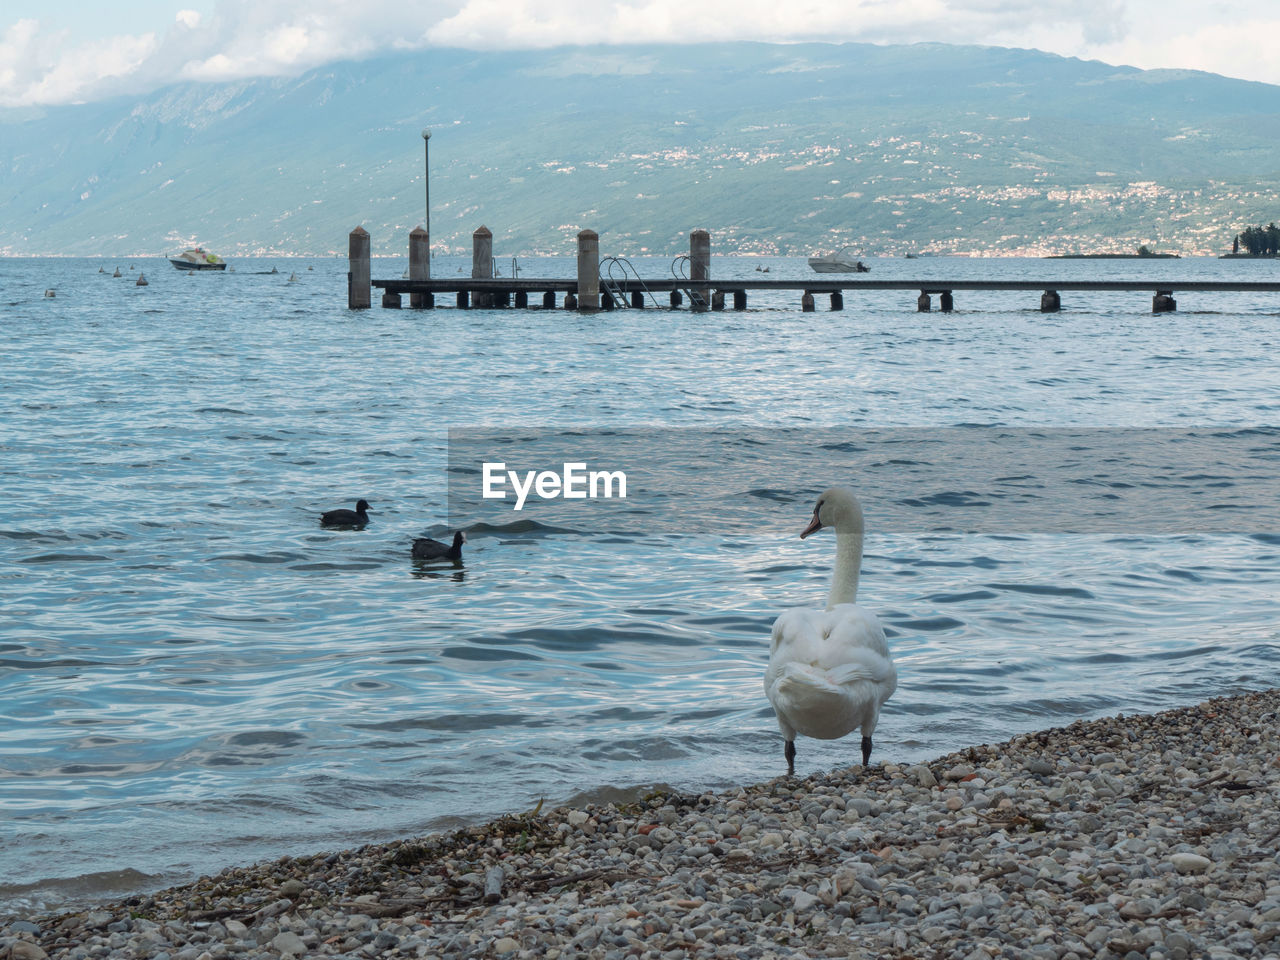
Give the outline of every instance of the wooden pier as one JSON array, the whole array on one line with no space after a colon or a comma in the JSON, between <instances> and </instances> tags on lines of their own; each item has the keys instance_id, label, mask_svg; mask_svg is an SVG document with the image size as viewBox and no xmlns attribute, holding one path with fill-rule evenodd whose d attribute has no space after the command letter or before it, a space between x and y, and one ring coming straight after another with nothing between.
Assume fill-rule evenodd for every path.
<instances>
[{"instance_id":1,"label":"wooden pier","mask_svg":"<svg viewBox=\"0 0 1280 960\"><path fill-rule=\"evenodd\" d=\"M473 276L448 279L369 280L368 236L360 227L352 233L349 281L349 306L354 309L371 306L370 286L382 289L382 306L398 309L407 293L414 308L434 308L437 295L451 295L457 308L496 307L558 309L589 311L652 307L681 308L687 300L689 310L746 310L748 291L795 291L801 293L801 310L814 312L818 297L827 297L830 311L843 310L845 293L893 290L917 292L916 311L931 312L935 296L941 313L954 310L956 291L1040 291L1039 311L1047 313L1060 311L1062 292L1152 292L1152 313L1176 311L1175 293L1224 292L1280 292L1280 281L1061 280L872 279L861 273L835 279L721 279L710 277L710 236L703 230L692 231L689 258L687 275L648 279L633 275L615 278L603 274L600 261L598 234L585 229L579 236L578 278L496 278L492 276L491 233L483 226L474 234Z\"/></svg>"}]
</instances>

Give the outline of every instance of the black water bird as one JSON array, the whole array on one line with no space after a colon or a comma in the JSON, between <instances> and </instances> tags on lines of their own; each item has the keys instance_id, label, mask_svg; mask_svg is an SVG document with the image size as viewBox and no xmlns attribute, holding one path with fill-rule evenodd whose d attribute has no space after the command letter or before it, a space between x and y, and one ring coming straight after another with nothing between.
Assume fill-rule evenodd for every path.
<instances>
[{"instance_id":1,"label":"black water bird","mask_svg":"<svg viewBox=\"0 0 1280 960\"><path fill-rule=\"evenodd\" d=\"M460 564L462 557L462 546L466 541L465 535L461 530L453 535L452 547L430 538L415 539L412 546L412 557L415 562L449 561Z\"/></svg>"},{"instance_id":2,"label":"black water bird","mask_svg":"<svg viewBox=\"0 0 1280 960\"><path fill-rule=\"evenodd\" d=\"M370 505L363 498L357 501L355 511L341 508L328 511L322 514L320 519L322 526L365 526L369 521L368 511Z\"/></svg>"}]
</instances>

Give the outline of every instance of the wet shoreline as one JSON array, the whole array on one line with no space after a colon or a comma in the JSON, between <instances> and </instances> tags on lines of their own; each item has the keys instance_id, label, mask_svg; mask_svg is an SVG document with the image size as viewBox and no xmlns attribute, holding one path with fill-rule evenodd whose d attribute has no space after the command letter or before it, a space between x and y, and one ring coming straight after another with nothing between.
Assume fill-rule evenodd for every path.
<instances>
[{"instance_id":1,"label":"wet shoreline","mask_svg":"<svg viewBox=\"0 0 1280 960\"><path fill-rule=\"evenodd\" d=\"M857 767L702 795L661 792L636 803L536 810L447 833L224 870L187 885L71 913L25 918L0 928L0 956L29 960L118 956L176 960L296 956L401 957L724 957L925 955L980 959L1001 954L1058 960L1074 957L1266 957L1280 953L1280 803L1280 690L1236 695L1150 715L1108 717L1014 737L1002 744L971 747L920 765Z\"/></svg>"}]
</instances>

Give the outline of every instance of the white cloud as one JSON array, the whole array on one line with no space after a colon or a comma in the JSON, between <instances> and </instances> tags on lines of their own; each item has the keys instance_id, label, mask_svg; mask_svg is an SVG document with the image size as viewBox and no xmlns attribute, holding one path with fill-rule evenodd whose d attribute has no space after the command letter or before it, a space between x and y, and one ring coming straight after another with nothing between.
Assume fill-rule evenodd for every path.
<instances>
[{"instance_id":1,"label":"white cloud","mask_svg":"<svg viewBox=\"0 0 1280 960\"><path fill-rule=\"evenodd\" d=\"M0 37L0 104L15 105L91 99L115 93L136 93L181 79L211 81L296 73L334 60L359 57L381 50L436 45L489 49L618 44L729 40L914 42L927 41L1032 47L1057 53L1148 67L1185 67L1280 83L1280 66L1266 43L1280 34L1280 19L1266 11L1241 20L1240 8L1227 0L844 0L835 4L825 0L570 0L360 0L215 0L211 13L181 8L166 25L132 24L136 32L77 41L66 28L29 17L10 23ZM123 5L111 22L128 22L128 0Z\"/></svg>"},{"instance_id":2,"label":"white cloud","mask_svg":"<svg viewBox=\"0 0 1280 960\"><path fill-rule=\"evenodd\" d=\"M1154 44L1149 37L1131 36L1120 42L1101 47L1095 55L1104 60L1115 60L1144 68L1172 67L1201 70L1280 85L1280 60L1276 56L1276 39L1280 37L1280 15L1273 14L1234 22L1201 25L1194 20L1188 20L1183 31L1172 31L1162 36Z\"/></svg>"},{"instance_id":3,"label":"white cloud","mask_svg":"<svg viewBox=\"0 0 1280 960\"><path fill-rule=\"evenodd\" d=\"M76 47L73 55L68 55L65 44L66 31L41 32L38 21L28 19L19 21L6 30L0 48L0 104L13 105L71 102L92 98L98 92L109 88L113 82L136 73L154 52L157 44L154 33L115 36L96 39Z\"/></svg>"}]
</instances>

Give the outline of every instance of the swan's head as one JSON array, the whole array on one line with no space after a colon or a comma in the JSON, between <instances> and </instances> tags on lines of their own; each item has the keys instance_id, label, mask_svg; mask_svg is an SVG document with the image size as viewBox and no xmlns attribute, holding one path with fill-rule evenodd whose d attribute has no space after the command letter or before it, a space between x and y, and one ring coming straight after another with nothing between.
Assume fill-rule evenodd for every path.
<instances>
[{"instance_id":1,"label":"swan's head","mask_svg":"<svg viewBox=\"0 0 1280 960\"><path fill-rule=\"evenodd\" d=\"M859 502L853 492L845 487L832 487L823 493L816 503L810 523L800 535L802 539L824 527L831 527L838 533L848 533L861 535L863 531L863 515Z\"/></svg>"}]
</instances>

